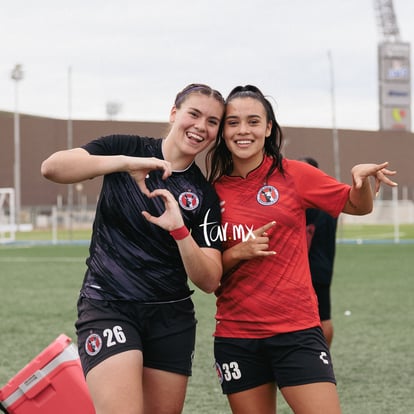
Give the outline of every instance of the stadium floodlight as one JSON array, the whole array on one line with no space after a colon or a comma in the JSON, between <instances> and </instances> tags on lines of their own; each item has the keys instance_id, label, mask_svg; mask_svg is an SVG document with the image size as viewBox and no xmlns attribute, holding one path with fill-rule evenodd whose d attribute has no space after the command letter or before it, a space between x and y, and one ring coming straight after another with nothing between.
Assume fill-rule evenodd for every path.
<instances>
[{"instance_id":1,"label":"stadium floodlight","mask_svg":"<svg viewBox=\"0 0 414 414\"><path fill-rule=\"evenodd\" d=\"M109 120L114 120L114 117L120 112L122 108L122 104L120 102L114 101L108 101L106 104L106 111L108 119Z\"/></svg>"},{"instance_id":2,"label":"stadium floodlight","mask_svg":"<svg viewBox=\"0 0 414 414\"><path fill-rule=\"evenodd\" d=\"M14 123L14 176L15 198L15 222L18 227L20 224L21 196L21 188L20 165L20 121L19 117L18 96L18 84L23 78L23 72L21 64L16 64L14 68L11 73L11 77L15 82L15 100Z\"/></svg>"}]
</instances>

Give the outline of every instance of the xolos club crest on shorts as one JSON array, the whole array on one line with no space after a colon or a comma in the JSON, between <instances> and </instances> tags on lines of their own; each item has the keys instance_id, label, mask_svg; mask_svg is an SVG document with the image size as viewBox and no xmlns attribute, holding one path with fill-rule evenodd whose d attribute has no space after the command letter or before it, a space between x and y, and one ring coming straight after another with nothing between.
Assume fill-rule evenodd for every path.
<instances>
[{"instance_id":1,"label":"xolos club crest on shorts","mask_svg":"<svg viewBox=\"0 0 414 414\"><path fill-rule=\"evenodd\" d=\"M219 363L217 361L215 364L215 367L218 378L220 385L223 383L223 374Z\"/></svg>"},{"instance_id":2,"label":"xolos club crest on shorts","mask_svg":"<svg viewBox=\"0 0 414 414\"><path fill-rule=\"evenodd\" d=\"M269 206L275 204L279 199L279 193L277 189L273 186L269 185L263 185L259 190L256 197L259 204L266 206Z\"/></svg>"},{"instance_id":3,"label":"xolos club crest on shorts","mask_svg":"<svg viewBox=\"0 0 414 414\"><path fill-rule=\"evenodd\" d=\"M196 209L199 205L200 201L197 195L191 192L192 191L187 191L182 193L181 193L178 198L179 204L183 209L188 210L192 210Z\"/></svg>"},{"instance_id":4,"label":"xolos club crest on shorts","mask_svg":"<svg viewBox=\"0 0 414 414\"><path fill-rule=\"evenodd\" d=\"M100 351L102 348L102 339L98 334L94 333L91 333L87 338L85 344L85 350L88 355L93 356L97 355Z\"/></svg>"}]
</instances>

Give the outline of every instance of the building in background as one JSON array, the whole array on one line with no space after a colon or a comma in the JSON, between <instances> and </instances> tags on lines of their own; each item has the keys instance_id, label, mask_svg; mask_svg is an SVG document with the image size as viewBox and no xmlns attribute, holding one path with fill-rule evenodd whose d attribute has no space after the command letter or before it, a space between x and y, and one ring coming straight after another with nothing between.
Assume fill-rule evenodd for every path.
<instances>
[{"instance_id":1,"label":"building in background","mask_svg":"<svg viewBox=\"0 0 414 414\"><path fill-rule=\"evenodd\" d=\"M73 199L71 203L67 189L67 185L54 183L44 179L40 173L41 162L53 152L67 148L67 120L32 116L21 113L21 198L22 206L20 220L21 225L37 229L52 228L52 233L59 227L67 230L71 237L75 228L90 228L102 182L102 176L73 185ZM414 152L414 133L401 130L388 131L382 130L370 131L344 130L340 129L338 136L338 160L341 173L341 181L351 183L351 167L357 163L390 161L390 168L397 170L399 187L392 189L384 185L377 200L383 202L382 208L375 208L376 215L363 216L365 221L370 220L376 223L390 221L393 213L393 200L398 199L400 204L398 218L400 222L414 223L414 177L412 173L412 160ZM332 130L328 128L315 128L283 127L284 138L283 155L293 160L305 156L315 157L326 172L333 176L336 168L333 152ZM169 128L169 123L153 122L73 120L73 147L77 147L97 137L113 134L134 134L160 138L166 136ZM0 111L0 140L2 147L0 154L0 191L3 187L4 194L0 193L0 242L6 240L2 226L14 226L11 220L13 208L13 155L13 113ZM198 155L196 160L201 169L205 172L205 153Z\"/></svg>"},{"instance_id":2,"label":"building in background","mask_svg":"<svg viewBox=\"0 0 414 414\"><path fill-rule=\"evenodd\" d=\"M375 3L378 24L381 36L381 41L378 45L378 69L379 101L379 124L381 130L396 130L411 131L411 87L410 44L401 41L400 32L393 6L392 0L376 0Z\"/></svg>"},{"instance_id":3,"label":"building in background","mask_svg":"<svg viewBox=\"0 0 414 414\"><path fill-rule=\"evenodd\" d=\"M22 206L25 210L29 207L47 208L47 206L59 204L58 200L67 206L67 185L54 183L43 178L40 173L41 162L53 152L67 148L67 120L33 116L22 113L20 117L21 129L21 174ZM351 179L350 171L353 165L358 163L390 161L390 167L398 171L398 189L400 198L414 200L414 176L411 171L414 151L414 133L402 130L388 131L365 131L340 129L339 134L339 159L342 181L350 183ZM332 131L328 128L283 127L284 139L283 153L286 157L294 159L304 156L311 156L318 159L322 168L331 175L335 175L335 163L333 155ZM113 134L132 134L155 137L165 137L170 124L160 122L73 120L73 147L78 147L97 137ZM0 154L0 187L13 187L13 112L0 112L0 140L2 147ZM85 181L81 187L74 188L74 202L87 196L87 204L95 204L100 190L101 178ZM199 166L204 169L203 153L197 158ZM389 189L383 186L384 198L390 198Z\"/></svg>"}]
</instances>

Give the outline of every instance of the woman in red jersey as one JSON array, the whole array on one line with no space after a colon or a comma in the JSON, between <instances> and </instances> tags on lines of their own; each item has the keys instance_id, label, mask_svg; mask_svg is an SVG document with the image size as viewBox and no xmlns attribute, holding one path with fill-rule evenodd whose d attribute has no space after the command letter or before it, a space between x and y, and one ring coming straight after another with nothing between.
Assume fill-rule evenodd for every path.
<instances>
[{"instance_id":1,"label":"woman in red jersey","mask_svg":"<svg viewBox=\"0 0 414 414\"><path fill-rule=\"evenodd\" d=\"M76 323L80 358L97 414L158 413L178 414L182 412L188 379L191 374L195 340L196 321L188 278L203 291L212 292L217 288L222 274L221 243L206 238L206 216L213 223L220 223L220 207L217 195L194 161L196 156L215 141L224 109L224 100L220 93L203 84L190 84L178 93L170 113L171 128L166 137L161 139L131 135L112 135L93 140L79 148L56 152L43 162L41 172L46 178L59 183L73 183L103 175L103 183L97 207L87 262L87 268L78 303L78 319Z\"/></svg>"},{"instance_id":2,"label":"woman in red jersey","mask_svg":"<svg viewBox=\"0 0 414 414\"><path fill-rule=\"evenodd\" d=\"M295 414L340 414L340 406L329 350L320 326L317 299L313 289L309 267L306 234L306 209L311 207L323 210L335 217L341 212L357 215L370 213L374 205L369 176L375 177L375 192L382 182L392 186L398 185L386 177L396 173L387 169L387 163L355 165L352 169L352 186L337 181L320 170L300 161L283 158L281 152L282 132L270 103L258 88L248 85L234 88L227 99L222 131L207 158L211 167L209 178L214 185L223 206L220 235L224 242L223 266L224 272L217 294L215 342L216 367L223 391L227 395L233 414L276 414L276 385Z\"/></svg>"}]
</instances>

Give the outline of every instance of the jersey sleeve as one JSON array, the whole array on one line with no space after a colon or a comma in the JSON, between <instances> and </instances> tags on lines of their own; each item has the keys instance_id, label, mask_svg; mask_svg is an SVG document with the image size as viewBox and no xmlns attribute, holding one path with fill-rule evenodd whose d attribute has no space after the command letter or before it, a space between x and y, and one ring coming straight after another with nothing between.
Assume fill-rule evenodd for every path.
<instances>
[{"instance_id":1,"label":"jersey sleeve","mask_svg":"<svg viewBox=\"0 0 414 414\"><path fill-rule=\"evenodd\" d=\"M301 196L304 204L304 208L314 208L321 209L335 218L339 216L345 205L349 197L351 186L337 181L334 177L330 176L321 170L301 161L289 160L289 169L296 178L296 183L297 191Z\"/></svg>"},{"instance_id":2,"label":"jersey sleeve","mask_svg":"<svg viewBox=\"0 0 414 414\"><path fill-rule=\"evenodd\" d=\"M138 156L143 154L143 140L141 137L130 135L111 135L95 139L82 146L90 155L125 155Z\"/></svg>"}]
</instances>

